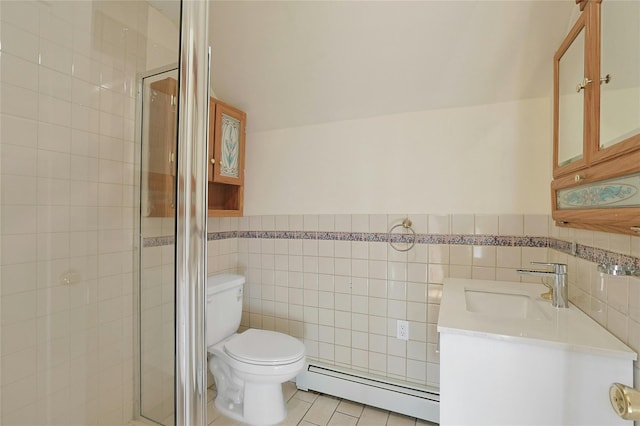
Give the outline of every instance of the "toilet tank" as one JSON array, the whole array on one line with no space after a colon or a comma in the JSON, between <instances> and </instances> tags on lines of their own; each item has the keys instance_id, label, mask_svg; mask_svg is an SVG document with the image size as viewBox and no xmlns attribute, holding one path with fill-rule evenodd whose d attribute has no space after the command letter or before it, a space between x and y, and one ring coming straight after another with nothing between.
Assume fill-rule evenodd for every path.
<instances>
[{"instance_id":1,"label":"toilet tank","mask_svg":"<svg viewBox=\"0 0 640 426\"><path fill-rule=\"evenodd\" d=\"M240 324L242 311L244 276L232 274L220 274L209 276L207 280L206 334L207 346L208 347L217 343L236 332Z\"/></svg>"}]
</instances>

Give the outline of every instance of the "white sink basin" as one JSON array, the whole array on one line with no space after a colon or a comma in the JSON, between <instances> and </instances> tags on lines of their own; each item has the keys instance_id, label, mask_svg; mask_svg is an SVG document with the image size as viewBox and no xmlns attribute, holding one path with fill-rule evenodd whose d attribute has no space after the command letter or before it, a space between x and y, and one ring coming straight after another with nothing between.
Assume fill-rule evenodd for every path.
<instances>
[{"instance_id":1,"label":"white sink basin","mask_svg":"<svg viewBox=\"0 0 640 426\"><path fill-rule=\"evenodd\" d=\"M442 299L439 312L438 331L457 334L471 335L513 341L521 341L533 344L597 353L604 353L625 358L629 357L636 360L636 353L621 342L605 329L573 305L568 308L554 308L549 300L543 300L540 296L546 289L545 285L539 284L453 278L447 278L444 283Z\"/></svg>"},{"instance_id":2,"label":"white sink basin","mask_svg":"<svg viewBox=\"0 0 640 426\"><path fill-rule=\"evenodd\" d=\"M623 426L626 422L616 415L606 398L611 383L633 383L633 361L637 359L637 353L627 346L575 306L557 308L539 296L547 288L541 284L448 278L444 282L438 322L440 353L440 425L484 425L505 426L572 425L576 426L615 425Z\"/></svg>"},{"instance_id":3,"label":"white sink basin","mask_svg":"<svg viewBox=\"0 0 640 426\"><path fill-rule=\"evenodd\" d=\"M466 310L471 313L475 313L508 319L521 319L540 320L548 318L539 306L537 301L526 294L471 290L466 289L464 293L465 295Z\"/></svg>"}]
</instances>

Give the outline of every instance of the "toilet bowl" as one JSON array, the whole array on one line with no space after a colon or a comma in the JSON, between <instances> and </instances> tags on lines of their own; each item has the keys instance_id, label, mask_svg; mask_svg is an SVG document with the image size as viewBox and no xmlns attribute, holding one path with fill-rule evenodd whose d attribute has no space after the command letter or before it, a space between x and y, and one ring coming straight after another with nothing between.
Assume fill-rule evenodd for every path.
<instances>
[{"instance_id":1,"label":"toilet bowl","mask_svg":"<svg viewBox=\"0 0 640 426\"><path fill-rule=\"evenodd\" d=\"M243 333L234 335L224 341L212 346L208 350L211 355L209 367L216 380L218 395L214 403L220 412L234 419L254 425L266 425L280 423L286 416L286 408L283 398L281 384L292 379L304 369L306 362L304 354L304 345L296 339L281 333L263 330L249 329Z\"/></svg>"},{"instance_id":2,"label":"toilet bowl","mask_svg":"<svg viewBox=\"0 0 640 426\"><path fill-rule=\"evenodd\" d=\"M249 329L241 333L235 333L240 323L244 277L226 274L208 278L207 295L207 339L209 358L209 368L215 379L217 391L215 405L220 412L230 418L253 425L269 425L281 422L286 416L286 408L282 393L282 383L292 379L304 369L306 364L304 344L297 339L282 333L267 330Z\"/></svg>"}]
</instances>

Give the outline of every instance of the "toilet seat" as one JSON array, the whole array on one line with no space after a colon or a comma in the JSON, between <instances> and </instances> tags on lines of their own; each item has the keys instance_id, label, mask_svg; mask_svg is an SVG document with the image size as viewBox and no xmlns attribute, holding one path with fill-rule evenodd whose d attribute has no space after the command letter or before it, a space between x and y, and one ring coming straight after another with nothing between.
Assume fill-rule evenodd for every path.
<instances>
[{"instance_id":1,"label":"toilet seat","mask_svg":"<svg viewBox=\"0 0 640 426\"><path fill-rule=\"evenodd\" d=\"M240 362L258 365L283 365L293 363L304 357L305 351L304 345L298 340L288 335L282 333L265 330L250 329L235 336L224 343L224 350L227 355Z\"/></svg>"}]
</instances>

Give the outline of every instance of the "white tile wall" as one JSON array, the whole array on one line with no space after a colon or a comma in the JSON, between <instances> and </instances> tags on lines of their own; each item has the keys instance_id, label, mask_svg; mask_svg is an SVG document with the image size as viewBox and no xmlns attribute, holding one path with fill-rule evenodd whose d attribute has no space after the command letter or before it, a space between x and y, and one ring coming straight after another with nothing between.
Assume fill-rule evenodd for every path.
<instances>
[{"instance_id":1,"label":"white tile wall","mask_svg":"<svg viewBox=\"0 0 640 426\"><path fill-rule=\"evenodd\" d=\"M144 8L140 2L66 2L6 1L0 2L0 33L2 52L0 59L0 180L1 282L0 397L2 424L121 424L130 418L132 401L133 251L134 136L135 78L144 60ZM442 246L417 247L408 254L399 254L383 243L227 239L209 242L208 272L238 271L248 275L243 325L276 329L304 339L311 358L419 383L439 384L438 355L435 350L435 328L443 279L448 276L517 279L514 270L534 260L546 260L547 250L534 248ZM640 350L640 294L637 279L600 278L593 264L550 251L551 259L566 260L575 272L570 286L572 300L634 349ZM547 216L457 215L410 215L418 232L466 234L551 235L640 257L640 238L551 228ZM243 230L281 230L383 232L406 215L366 215L272 216L233 219L221 218L210 221L210 231ZM145 305L151 316L166 324L172 292L166 290L172 257L166 249L150 250L149 280L164 285ZM395 319L410 320L410 341L402 342L395 339ZM155 227L159 235L171 234L171 224L161 221ZM71 287L60 283L63 273L75 280Z\"/></svg>"},{"instance_id":2,"label":"white tile wall","mask_svg":"<svg viewBox=\"0 0 640 426\"><path fill-rule=\"evenodd\" d=\"M174 414L173 392L174 364L173 348L175 343L174 322L174 288L172 279L174 268L174 244L161 246L143 248L141 252L141 277L140 310L141 332L140 364L141 382L141 411L147 417L161 421ZM143 235L158 236L167 235L166 231L173 228L173 218L144 218L142 224Z\"/></svg>"},{"instance_id":3,"label":"white tile wall","mask_svg":"<svg viewBox=\"0 0 640 426\"><path fill-rule=\"evenodd\" d=\"M133 400L133 301L134 156L135 86L136 74L144 70L147 8L143 2L5 1L0 2L0 37L2 49L0 60L0 192L1 270L0 408L2 424L124 424L132 417ZM71 279L71 286L63 283L65 276Z\"/></svg>"},{"instance_id":4,"label":"white tile wall","mask_svg":"<svg viewBox=\"0 0 640 426\"><path fill-rule=\"evenodd\" d=\"M278 330L303 339L310 358L359 370L425 385L438 386L439 382L436 324L444 277L451 276L521 280L515 269L525 266L529 258L546 259L547 249L450 245L417 245L407 253L396 252L386 243L351 241L242 239L238 239L237 270L248 277L242 326ZM411 214L415 232L437 234L524 235L548 236L548 216L508 215L439 215ZM260 216L240 218L238 222L239 230L285 231L387 232L389 228L403 219L406 214L376 215ZM397 319L410 321L410 340L405 342L395 338ZM212 270L234 269L230 262L223 267L214 264ZM219 231L216 221L209 225L209 232Z\"/></svg>"},{"instance_id":5,"label":"white tile wall","mask_svg":"<svg viewBox=\"0 0 640 426\"><path fill-rule=\"evenodd\" d=\"M638 279L600 276L594 263L544 248L441 245L418 246L407 255L394 252L387 244L340 241L317 241L312 244L297 240L276 240L238 239L237 270L249 276L242 323L244 327L259 327L281 331L303 339L311 359L421 384L438 386L440 378L436 327L444 277L485 278L512 281L539 281L534 278L517 275L516 269L529 266L530 262L546 260L567 262L570 268L570 300L634 349L640 351L640 287ZM434 234L468 234L522 236L549 236L637 257L640 253L640 238L555 228L547 215L410 215L420 232ZM317 217L318 229L324 231L384 232L405 215L368 215L322 215ZM302 230L305 223L314 231L316 220L313 216L271 216L266 219L260 217L240 218L238 230ZM406 342L395 339L396 319L410 320L410 339ZM275 303L271 306L269 295L273 286ZM215 222L210 221L209 232L216 232ZM305 265L317 279L305 275ZM265 261L273 248L274 260ZM636 381L640 370L635 368Z\"/></svg>"},{"instance_id":6,"label":"white tile wall","mask_svg":"<svg viewBox=\"0 0 640 426\"><path fill-rule=\"evenodd\" d=\"M640 354L640 279L631 277L619 277L602 274L597 271L597 264L580 259L551 249L550 254L550 260L567 263L569 271L569 296L571 301L613 334ZM578 243L635 257L639 257L640 237L555 227L551 225L551 235L562 240ZM635 383L637 388L640 371L636 362L635 375Z\"/></svg>"},{"instance_id":7,"label":"white tile wall","mask_svg":"<svg viewBox=\"0 0 640 426\"><path fill-rule=\"evenodd\" d=\"M444 245L418 246L407 255L395 252L384 243L333 241L266 240L238 239L237 269L249 277L242 326L275 329L303 339L310 357L324 362L417 383L437 386L439 382L439 355L436 350L436 326L443 281L446 276L528 281L533 278L517 275L516 269L529 266L531 261L563 261L570 265L570 295L573 302L634 349L640 350L640 287L636 278L603 277L595 271L595 264L545 248ZM640 238L555 228L547 215L410 215L420 232L435 234L482 234L520 236L550 236L634 256L640 256ZM320 215L317 221L319 231L385 232L391 225L401 220L405 215ZM254 217L238 219L239 230L302 230L306 223L314 231L316 221L314 216L271 216L267 218ZM410 340L406 342L395 339L396 319L410 320ZM215 221L209 228L210 233L218 230ZM275 304L271 310L272 293Z\"/></svg>"}]
</instances>

